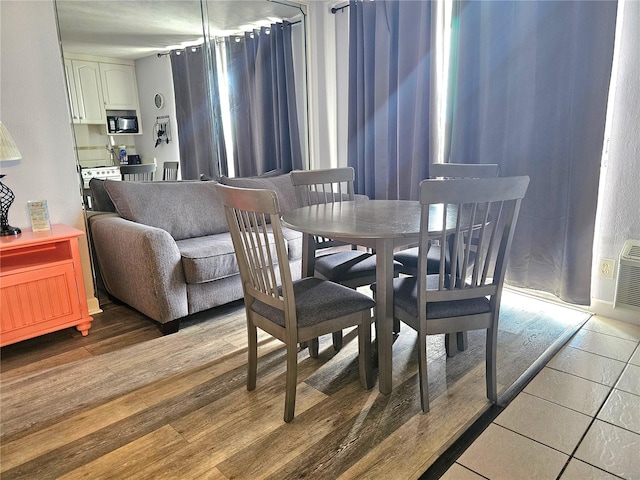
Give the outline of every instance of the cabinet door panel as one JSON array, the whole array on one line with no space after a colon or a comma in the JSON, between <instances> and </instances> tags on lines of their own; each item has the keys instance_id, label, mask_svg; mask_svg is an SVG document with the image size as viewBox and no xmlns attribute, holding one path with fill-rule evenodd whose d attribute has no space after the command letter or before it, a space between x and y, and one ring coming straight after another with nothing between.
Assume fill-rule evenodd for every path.
<instances>
[{"instance_id":1,"label":"cabinet door panel","mask_svg":"<svg viewBox=\"0 0 640 480\"><path fill-rule=\"evenodd\" d=\"M80 317L80 305L76 288L76 280L72 261L52 267L45 267L20 274L3 276L1 294L3 307L0 315L3 337L13 331L32 328L36 332L42 324L66 322Z\"/></svg>"},{"instance_id":2,"label":"cabinet door panel","mask_svg":"<svg viewBox=\"0 0 640 480\"><path fill-rule=\"evenodd\" d=\"M100 70L102 78L103 93L106 109L119 110L138 110L138 102L135 72L134 67L128 65L108 64L100 63Z\"/></svg>"},{"instance_id":3,"label":"cabinet door panel","mask_svg":"<svg viewBox=\"0 0 640 480\"><path fill-rule=\"evenodd\" d=\"M99 67L97 62L80 61L72 60L80 113L80 122L91 124L104 124L106 120L102 91Z\"/></svg>"},{"instance_id":4,"label":"cabinet door panel","mask_svg":"<svg viewBox=\"0 0 640 480\"><path fill-rule=\"evenodd\" d=\"M65 73L67 82L68 94L70 100L71 112L73 123L79 123L79 111L77 94L74 75L73 66L71 60L65 59L64 61Z\"/></svg>"}]
</instances>

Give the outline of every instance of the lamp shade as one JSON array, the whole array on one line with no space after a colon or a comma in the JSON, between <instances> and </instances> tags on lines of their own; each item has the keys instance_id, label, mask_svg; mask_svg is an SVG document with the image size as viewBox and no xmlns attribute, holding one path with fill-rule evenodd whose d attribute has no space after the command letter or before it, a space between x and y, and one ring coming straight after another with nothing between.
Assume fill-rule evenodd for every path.
<instances>
[{"instance_id":1,"label":"lamp shade","mask_svg":"<svg viewBox=\"0 0 640 480\"><path fill-rule=\"evenodd\" d=\"M2 122L0 120L0 161L20 160L22 158L20 153L17 147L10 134Z\"/></svg>"}]
</instances>

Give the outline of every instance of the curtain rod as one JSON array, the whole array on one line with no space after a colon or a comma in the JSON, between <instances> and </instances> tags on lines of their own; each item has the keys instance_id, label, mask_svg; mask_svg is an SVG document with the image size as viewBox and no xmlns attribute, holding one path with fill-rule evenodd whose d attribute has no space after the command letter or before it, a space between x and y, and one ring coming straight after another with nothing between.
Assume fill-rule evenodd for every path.
<instances>
[{"instance_id":1,"label":"curtain rod","mask_svg":"<svg viewBox=\"0 0 640 480\"><path fill-rule=\"evenodd\" d=\"M199 48L202 46L200 45L195 45L193 46L189 46L185 47L182 49L176 49L172 50L172 51L177 50L181 50L191 48ZM169 52L161 53L157 53L157 57L159 58L163 56L167 56L171 54L171 51ZM298 21L294 22L288 22L291 26L302 23L302 19ZM240 36L244 34L242 33L238 34L233 34L228 36ZM341 8L345 8L347 7L343 7Z\"/></svg>"},{"instance_id":2,"label":"curtain rod","mask_svg":"<svg viewBox=\"0 0 640 480\"><path fill-rule=\"evenodd\" d=\"M332 14L336 14L339 11L341 11L347 8L349 8L349 2L345 2L344 4L333 7L330 10Z\"/></svg>"}]
</instances>

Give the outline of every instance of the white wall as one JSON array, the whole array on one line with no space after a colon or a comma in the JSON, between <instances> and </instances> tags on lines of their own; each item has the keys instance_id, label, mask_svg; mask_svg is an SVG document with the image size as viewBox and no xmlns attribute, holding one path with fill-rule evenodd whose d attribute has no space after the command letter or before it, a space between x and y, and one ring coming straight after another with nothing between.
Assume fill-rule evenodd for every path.
<instances>
[{"instance_id":1,"label":"white wall","mask_svg":"<svg viewBox=\"0 0 640 480\"><path fill-rule=\"evenodd\" d=\"M344 167L348 165L348 98L349 50L348 46L349 38L348 32L349 26L349 7L335 13L335 27L336 43L335 47L336 65L336 91L337 99L336 104L337 146L337 150L336 154L338 167Z\"/></svg>"},{"instance_id":2,"label":"white wall","mask_svg":"<svg viewBox=\"0 0 640 480\"><path fill-rule=\"evenodd\" d=\"M1 164L2 173L7 175L3 180L13 191L16 197L9 214L10 224L21 228L30 226L27 205L28 200L47 199L52 222L68 224L84 231L85 227L82 206L80 179L76 169L76 161L70 113L52 0L25 1L1 0L0 5L0 118L10 132L22 155L22 161ZM80 237L80 246L90 312L95 312L98 307L95 298L86 237Z\"/></svg>"},{"instance_id":3,"label":"white wall","mask_svg":"<svg viewBox=\"0 0 640 480\"><path fill-rule=\"evenodd\" d=\"M303 161L303 166L308 167L309 163L309 137L307 129L305 127L308 123L308 111L307 107L308 99L308 94L306 89L307 81L307 72L305 26L308 30L309 27L304 25L302 15L300 15L290 20L293 22L300 21L291 27L292 41L292 51L295 82L297 117L300 135L300 139Z\"/></svg>"},{"instance_id":4,"label":"white wall","mask_svg":"<svg viewBox=\"0 0 640 480\"><path fill-rule=\"evenodd\" d=\"M160 57L153 55L135 61L140 111L143 133L135 137L136 151L142 158L143 163L152 163L154 157L159 170L164 161L176 161L180 160L179 151L179 143L177 134L175 100L171 66L169 55ZM163 143L155 147L156 139L154 128L157 116L169 115L171 134L171 140L169 144ZM161 93L164 97L165 102L163 107L159 109L154 106L154 97L156 93ZM161 180L163 175L158 171L154 179Z\"/></svg>"},{"instance_id":5,"label":"white wall","mask_svg":"<svg viewBox=\"0 0 640 480\"><path fill-rule=\"evenodd\" d=\"M640 42L640 1L627 1L618 3L623 9L622 22L618 22L617 77L615 88L614 104L610 106L610 131L609 150L602 167L598 217L596 228L596 240L594 248L594 262L597 267L600 258L615 259L617 272L619 254L626 239L640 240L640 137L638 133L640 126L640 56L638 49ZM594 267L592 295L592 309L596 312L640 324L640 312L618 308L612 309L615 290L615 280L603 279L598 273L598 269Z\"/></svg>"},{"instance_id":6,"label":"white wall","mask_svg":"<svg viewBox=\"0 0 640 480\"><path fill-rule=\"evenodd\" d=\"M310 51L309 60L311 73L309 81L310 89L310 120L309 124L311 141L310 156L310 168L315 169L337 167L337 152L336 98L335 20L329 9L337 2L319 1L312 1L309 5L309 33Z\"/></svg>"}]
</instances>

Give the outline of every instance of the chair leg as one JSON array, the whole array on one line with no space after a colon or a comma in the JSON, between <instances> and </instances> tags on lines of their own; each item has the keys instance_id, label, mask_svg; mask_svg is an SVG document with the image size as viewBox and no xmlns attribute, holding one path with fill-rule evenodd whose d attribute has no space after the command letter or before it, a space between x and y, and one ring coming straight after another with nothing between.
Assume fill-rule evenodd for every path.
<instances>
[{"instance_id":1,"label":"chair leg","mask_svg":"<svg viewBox=\"0 0 640 480\"><path fill-rule=\"evenodd\" d=\"M254 390L256 386L257 368L257 328L249 321L247 322L248 334L248 364L247 387L248 391Z\"/></svg>"},{"instance_id":2,"label":"chair leg","mask_svg":"<svg viewBox=\"0 0 640 480\"><path fill-rule=\"evenodd\" d=\"M371 323L369 311L365 311L363 314L363 318L361 323L358 327L359 355L358 359L359 363L359 370L360 382L363 388L368 389L372 388L374 383L373 377L372 364L371 331Z\"/></svg>"},{"instance_id":3,"label":"chair leg","mask_svg":"<svg viewBox=\"0 0 640 480\"><path fill-rule=\"evenodd\" d=\"M421 407L423 412L426 413L429 411L428 376L427 371L427 350L426 334L423 329L422 331L418 332L419 364L419 373L420 389Z\"/></svg>"},{"instance_id":4,"label":"chair leg","mask_svg":"<svg viewBox=\"0 0 640 480\"><path fill-rule=\"evenodd\" d=\"M468 338L467 331L461 331L463 332L458 332L456 333L457 343L457 348L459 351L463 351L467 350L468 346Z\"/></svg>"},{"instance_id":5,"label":"chair leg","mask_svg":"<svg viewBox=\"0 0 640 480\"><path fill-rule=\"evenodd\" d=\"M400 333L401 325L401 321L395 318L393 320L393 332L394 336Z\"/></svg>"},{"instance_id":6,"label":"chair leg","mask_svg":"<svg viewBox=\"0 0 640 480\"><path fill-rule=\"evenodd\" d=\"M496 367L497 345L497 328L493 327L487 329L486 352L486 378L487 398L493 403L497 403L497 374Z\"/></svg>"},{"instance_id":7,"label":"chair leg","mask_svg":"<svg viewBox=\"0 0 640 480\"><path fill-rule=\"evenodd\" d=\"M341 330L337 332L333 332L332 337L333 335L333 343L334 349L336 352L340 351L343 345L343 333Z\"/></svg>"},{"instance_id":8,"label":"chair leg","mask_svg":"<svg viewBox=\"0 0 640 480\"><path fill-rule=\"evenodd\" d=\"M458 352L456 338L456 336L448 333L446 333L445 336L445 349L447 357L454 357Z\"/></svg>"},{"instance_id":9,"label":"chair leg","mask_svg":"<svg viewBox=\"0 0 640 480\"><path fill-rule=\"evenodd\" d=\"M319 339L316 337L307 342L308 344L309 354L311 358L318 358L319 352Z\"/></svg>"},{"instance_id":10,"label":"chair leg","mask_svg":"<svg viewBox=\"0 0 640 480\"><path fill-rule=\"evenodd\" d=\"M374 315L371 320L373 327L373 332L375 332L375 338L372 342L372 364L373 368L378 368L379 364L378 351L378 335L379 331L376 317Z\"/></svg>"},{"instance_id":11,"label":"chair leg","mask_svg":"<svg viewBox=\"0 0 640 480\"><path fill-rule=\"evenodd\" d=\"M287 423L294 419L296 393L297 381L297 345L293 344L294 345L287 344L287 365L286 378L285 401L284 421Z\"/></svg>"}]
</instances>

